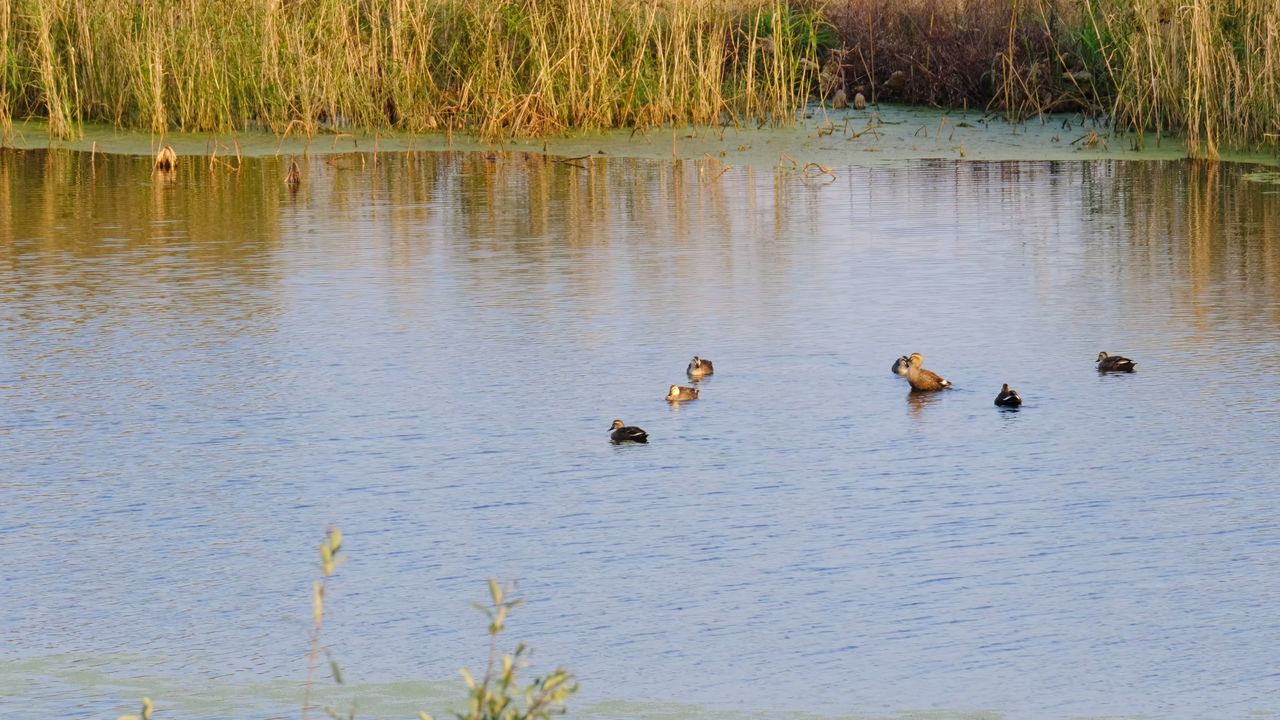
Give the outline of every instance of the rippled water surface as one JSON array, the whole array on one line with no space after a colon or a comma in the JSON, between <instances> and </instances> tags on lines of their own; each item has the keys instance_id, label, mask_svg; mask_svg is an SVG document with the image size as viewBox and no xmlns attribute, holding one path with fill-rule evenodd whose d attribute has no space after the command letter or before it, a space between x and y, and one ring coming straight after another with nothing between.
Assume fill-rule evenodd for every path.
<instances>
[{"instance_id":1,"label":"rippled water surface","mask_svg":"<svg viewBox=\"0 0 1280 720\"><path fill-rule=\"evenodd\" d=\"M366 717L406 717L462 705L458 666L485 663L484 620L468 603L486 597L485 578L513 579L529 602L514 613L508 632L536 648L533 672L562 664L578 672L584 690L570 703L576 717L880 716L929 711L1017 718L1099 717L1246 718L1280 715L1280 442L1280 193L1241 179L1242 169L1174 163L921 163L894 169L837 168L833 182L774 170L600 159L563 163L526 155L347 156L310 160L296 197L283 186L280 160L250 161L236 174L193 158L171 179L152 176L146 160L13 151L0 156L0 695L4 717L115 717L151 694L171 718L295 717L304 672L315 549L328 522L343 528L349 559L332 581L325 637ZM889 364L914 350L956 386L943 394L912 398ZM673 408L662 399L694 353L713 359L718 373L701 383L702 399ZM649 446L612 447L606 430L615 416L650 431ZM1100 349L1137 359L1136 374L1099 376L1092 363ZM999 411L991 402L1003 381L1023 392L1021 411Z\"/></svg>"}]
</instances>

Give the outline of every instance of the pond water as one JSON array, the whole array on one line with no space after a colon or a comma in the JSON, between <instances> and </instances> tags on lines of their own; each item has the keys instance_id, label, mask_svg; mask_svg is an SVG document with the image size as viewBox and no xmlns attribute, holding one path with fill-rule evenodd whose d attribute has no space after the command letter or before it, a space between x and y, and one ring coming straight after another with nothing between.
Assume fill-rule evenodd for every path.
<instances>
[{"instance_id":1,"label":"pond water","mask_svg":"<svg viewBox=\"0 0 1280 720\"><path fill-rule=\"evenodd\" d=\"M513 580L527 603L512 614L506 637L535 647L532 674L561 664L578 673L583 691L570 702L573 717L1074 717L1251 718L1280 716L1280 491L1280 193L1242 178L1248 167L1170 162L911 163L875 169L836 167L834 178L703 163L591 158L565 164L526 154L403 154L311 158L298 193L286 190L280 159L247 160L238 173L189 160L172 179L151 175L148 160L61 152L0 153L0 702L5 717L114 717L150 694L166 718L297 717L318 544L328 523L342 527L348 557L330 586L324 638L349 683L325 696L359 703L361 717L410 717L463 705L459 666L484 667L486 578ZM955 384L942 394L914 397L889 365L911 351ZM662 398L695 353L716 362L699 400L671 407ZM649 446L611 446L607 430L615 417L648 430ZM1137 373L1099 375L1093 363L1100 350L1135 358ZM1026 405L1012 413L991 403L1003 381L1021 391Z\"/></svg>"}]
</instances>

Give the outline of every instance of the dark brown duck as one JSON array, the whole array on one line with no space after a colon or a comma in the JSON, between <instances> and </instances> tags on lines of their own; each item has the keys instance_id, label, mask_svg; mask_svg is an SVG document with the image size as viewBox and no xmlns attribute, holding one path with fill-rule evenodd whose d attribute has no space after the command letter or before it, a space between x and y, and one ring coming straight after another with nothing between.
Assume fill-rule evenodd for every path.
<instances>
[{"instance_id":1,"label":"dark brown duck","mask_svg":"<svg viewBox=\"0 0 1280 720\"><path fill-rule=\"evenodd\" d=\"M714 374L714 369L711 361L694 356L689 364L687 368L687 376L692 379L697 379Z\"/></svg>"},{"instance_id":2,"label":"dark brown duck","mask_svg":"<svg viewBox=\"0 0 1280 720\"><path fill-rule=\"evenodd\" d=\"M626 442L647 443L647 432L638 427L630 426L626 426L621 419L615 419L612 424L611 429L611 440L614 444L618 444Z\"/></svg>"},{"instance_id":3,"label":"dark brown duck","mask_svg":"<svg viewBox=\"0 0 1280 720\"><path fill-rule=\"evenodd\" d=\"M1136 366L1135 362L1122 356L1110 356L1105 352L1100 352L1096 361L1097 365L1097 369L1101 372L1115 371L1126 372L1133 372Z\"/></svg>"},{"instance_id":4,"label":"dark brown duck","mask_svg":"<svg viewBox=\"0 0 1280 720\"><path fill-rule=\"evenodd\" d=\"M1005 383L996 397L993 403L997 406L1006 407L1019 407L1022 403L1022 399L1016 390L1011 389L1007 383Z\"/></svg>"}]
</instances>

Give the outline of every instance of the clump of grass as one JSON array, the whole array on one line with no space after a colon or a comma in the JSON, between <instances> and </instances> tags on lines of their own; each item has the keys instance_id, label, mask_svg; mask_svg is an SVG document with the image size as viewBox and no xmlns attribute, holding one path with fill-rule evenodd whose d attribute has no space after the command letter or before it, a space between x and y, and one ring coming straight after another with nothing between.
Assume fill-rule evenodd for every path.
<instances>
[{"instance_id":1,"label":"clump of grass","mask_svg":"<svg viewBox=\"0 0 1280 720\"><path fill-rule=\"evenodd\" d=\"M1183 132L1193 155L1215 158L1224 147L1245 147L1260 144L1275 145L1280 139L1280 4L1270 0L1194 0L1178 3L1171 0L1086 0L1088 26L1085 34L1115 86L1114 117L1117 124L1140 131Z\"/></svg>"},{"instance_id":2,"label":"clump of grass","mask_svg":"<svg viewBox=\"0 0 1280 720\"><path fill-rule=\"evenodd\" d=\"M570 672L561 667L522 686L516 681L529 652L528 647L521 642L509 653L498 653L498 636L503 632L510 611L523 603L523 599L511 597L509 588L505 588L495 579L488 581L491 605L475 604L488 617L489 653L485 671L479 680L465 667L460 671L469 689L467 711L453 714L459 720L549 720L553 715L564 714L566 700L578 691L578 686ZM337 527L329 527L320 546L320 576L313 582L312 595L313 624L310 634L310 649L301 715L304 720L309 717L311 695L320 651L329 652L321 646L326 590L334 572L345 560L342 550L342 533ZM154 706L150 698L143 697L141 713L121 716L117 720L151 720ZM344 681L337 663L330 656L329 663L333 679L340 684ZM325 714L335 720L342 717L334 708L325 707ZM418 720L434 720L427 712L419 712ZM345 717L356 720L354 706Z\"/></svg>"},{"instance_id":3,"label":"clump of grass","mask_svg":"<svg viewBox=\"0 0 1280 720\"><path fill-rule=\"evenodd\" d=\"M488 583L491 605L475 604L488 617L489 653L485 671L479 679L465 667L460 670L469 690L467 710L454 716L460 720L548 720L553 715L563 713L566 700L579 688L568 670L560 668L523 686L516 680L530 650L521 642L509 653L498 653L498 637L504 630L509 613L524 601L510 596L510 590L491 578ZM346 560L342 552L342 532L330 526L320 546L320 578L313 582L312 599L313 624L310 636L310 649L302 709L303 720L308 717L313 683L320 651L329 652L321 646L325 598L328 582L337 567ZM336 661L330 656L329 665L334 682L342 684L342 676ZM325 707L325 714L334 719L341 717L333 708ZM425 712L419 712L419 720L434 720ZM354 720L356 714L353 706L347 717ZM149 713L150 701L145 699L146 712ZM150 720L148 715L140 720Z\"/></svg>"},{"instance_id":4,"label":"clump of grass","mask_svg":"<svg viewBox=\"0 0 1280 720\"><path fill-rule=\"evenodd\" d=\"M490 579L489 584L491 606L476 605L488 616L490 641L489 656L485 672L478 681L467 668L460 670L469 689L467 711L454 714L458 720L546 720L555 714L563 714L566 699L577 691L578 687L568 670L560 668L521 687L515 679L528 649L523 643L517 644L512 652L498 655L498 635L503 631L509 611L522 603L522 599L514 598L496 580ZM420 720L433 720L426 712L419 714Z\"/></svg>"},{"instance_id":5,"label":"clump of grass","mask_svg":"<svg viewBox=\"0 0 1280 720\"><path fill-rule=\"evenodd\" d=\"M259 127L278 133L345 128L396 128L410 131L469 130L489 138L555 133L569 128L648 127L669 123L718 124L724 115L761 122L790 122L812 88L820 22L815 11L794 10L781 0L341 0L210 2L206 0L18 0L17 11L0 10L0 39L7 70L0 78L0 123L29 114L47 117L54 137L71 136L79 122L92 120L153 130L229 131Z\"/></svg>"}]
</instances>

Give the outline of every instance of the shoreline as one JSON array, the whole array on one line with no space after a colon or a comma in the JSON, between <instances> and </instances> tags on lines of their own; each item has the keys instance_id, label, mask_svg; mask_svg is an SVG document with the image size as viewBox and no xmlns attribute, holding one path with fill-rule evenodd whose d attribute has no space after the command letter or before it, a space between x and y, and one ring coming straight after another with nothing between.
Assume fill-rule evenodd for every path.
<instances>
[{"instance_id":1,"label":"shoreline","mask_svg":"<svg viewBox=\"0 0 1280 720\"><path fill-rule=\"evenodd\" d=\"M326 132L309 138L300 136L279 137L268 132L225 134L175 132L159 135L101 125L84 125L82 138L66 142L50 138L45 120L16 120L12 137L0 148L20 150L60 149L151 158L162 146L171 145L180 157L253 158L312 156L382 152L530 152L564 158L604 157L661 160L686 160L711 158L727 165L800 170L811 163L810 172L821 173L820 168L887 166L922 160L1008 161L1174 160L1191 158L1181 137L1146 135L1143 149L1134 149L1140 136L1108 130L1075 114L1050 114L1015 124L974 111L962 112L883 103L878 108L835 110L812 104L793 127L748 128L688 126L643 132L626 130L582 131L543 139L533 138L490 143L470 135L351 132ZM1280 156L1257 150L1250 152L1223 152L1220 160L1280 167Z\"/></svg>"}]
</instances>

